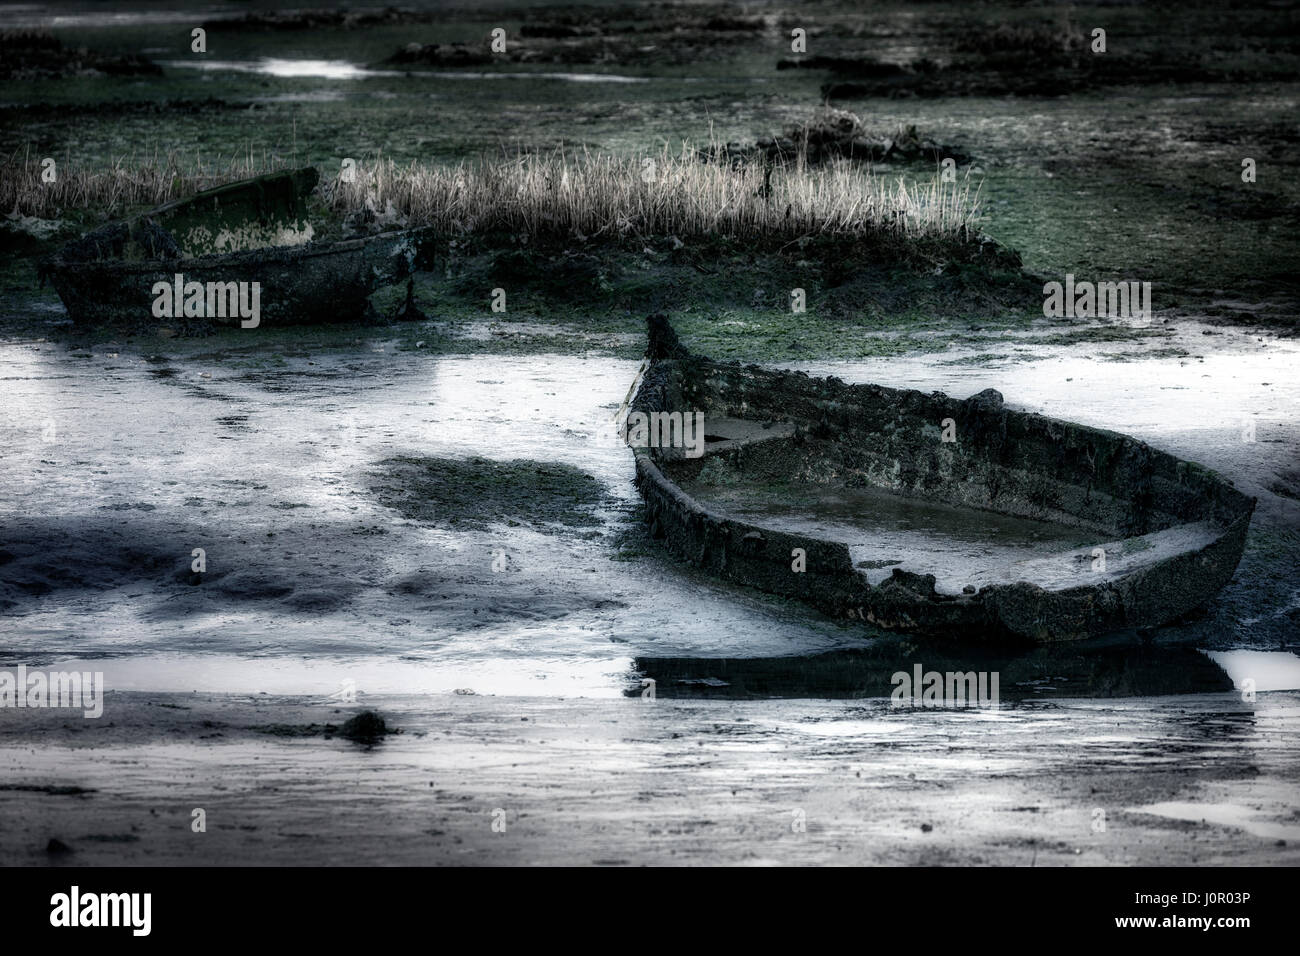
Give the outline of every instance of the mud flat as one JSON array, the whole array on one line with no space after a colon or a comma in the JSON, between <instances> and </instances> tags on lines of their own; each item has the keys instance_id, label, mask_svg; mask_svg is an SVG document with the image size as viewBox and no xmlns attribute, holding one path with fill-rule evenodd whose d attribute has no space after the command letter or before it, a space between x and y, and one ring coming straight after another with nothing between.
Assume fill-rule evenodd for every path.
<instances>
[{"instance_id":1,"label":"mud flat","mask_svg":"<svg viewBox=\"0 0 1300 956\"><path fill-rule=\"evenodd\" d=\"M473 11L288 12L208 24L213 57L190 55L191 13L70 11L53 27L45 7L14 8L11 27L55 33L12 71L0 110L2 153L57 161L64 183L175 145L204 158L258 152L334 175L343 157L452 162L502 150L566 147L628 155L684 139L770 159L826 93L870 122L823 152L865 160L885 176L928 177L941 152L981 191L991 237L1020 256L1015 262L925 262L920 272L815 243L772 252L721 239L696 245L673 237L528 250L472 244L416 278L413 294L430 321L198 334L174 320L146 329L74 329L33 266L59 242L132 210L64 206L4 221L0 316L0 663L105 673L105 716L0 708L0 864L225 863L551 863L1294 864L1299 862L1300 428L1297 424L1297 53L1293 11L1191 3L1171 33L1159 8L1085 8L1063 26L1057 8L881 3L864 22L860 6L832 0L785 12L631 7L624 13L502 7L512 54L490 65L459 63L496 25ZM647 312L663 310L698 353L962 398L996 388L1013 408L1125 433L1220 473L1259 501L1238 572L1209 605L1153 637L1091 658L993 660L886 640L879 630L693 572L644 533L630 452L601 436L637 372ZM1043 321L1041 287L1065 277L1153 282L1153 324ZM891 673L915 667L1001 672L999 710L889 709ZM847 530L860 542L905 537L872 574L937 528L940 553L964 569L987 558L944 513L899 511ZM358 710L328 700L344 679L399 732L369 747L331 733ZM1017 527L998 538L1009 561L1033 560L1050 529ZM793 26L808 26L812 61L782 70ZM1247 702L1235 686L1272 668L1289 669ZM510 315L488 313L482 291L510 284ZM1111 31L1104 60L1085 47L1094 23ZM806 289L808 313L790 314L788 291ZM836 509L800 518L846 528ZM1259 160L1259 182L1241 179L1243 156ZM380 65L413 42L412 62Z\"/></svg>"},{"instance_id":2,"label":"mud flat","mask_svg":"<svg viewBox=\"0 0 1300 956\"><path fill-rule=\"evenodd\" d=\"M350 711L291 697L109 693L104 721L71 720L57 711L9 711L0 723L0 862L16 864L736 864L844 863L981 865L1180 864L1299 864L1300 692L1261 693L1252 705L1231 694L1038 703L980 711L891 710L887 701L767 701L595 700L447 695L366 699L402 731L371 747L296 729L344 721ZM206 833L190 829L195 808L206 811ZM71 847L71 854L48 854L51 838Z\"/></svg>"}]
</instances>

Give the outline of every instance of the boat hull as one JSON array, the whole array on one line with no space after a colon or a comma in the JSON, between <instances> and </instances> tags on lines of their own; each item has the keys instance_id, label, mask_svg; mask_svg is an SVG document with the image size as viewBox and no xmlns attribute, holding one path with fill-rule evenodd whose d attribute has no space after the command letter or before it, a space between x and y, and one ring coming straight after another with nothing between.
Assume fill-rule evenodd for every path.
<instances>
[{"instance_id":1,"label":"boat hull","mask_svg":"<svg viewBox=\"0 0 1300 956\"><path fill-rule=\"evenodd\" d=\"M102 261L69 261L57 256L45 263L42 274L53 285L73 320L80 323L129 324L166 321L153 313L156 283L173 284L179 274L185 283L259 283L260 325L287 325L358 320L366 315L369 296L381 286L409 276L409 266L416 252L408 233L391 233L361 239L246 251L225 255L132 262ZM235 325L241 321L238 315L206 315L202 317L216 324Z\"/></svg>"},{"instance_id":2,"label":"boat hull","mask_svg":"<svg viewBox=\"0 0 1300 956\"><path fill-rule=\"evenodd\" d=\"M672 448L635 448L637 480L652 533L677 555L727 580L805 601L835 616L856 619L890 630L975 641L1059 642L1168 623L1202 605L1230 580L1239 562L1255 501L1214 473L1123 435L1005 408L999 394L988 391L961 402L946 395L847 383L690 356L664 324L652 322L650 364L630 409L643 414L702 411L706 421L737 418L784 425L770 438L740 443L723 441L695 460ZM1083 561L1096 551L1087 547L1060 560L1068 569L1045 582L1014 578L962 588L906 561L875 582L854 561L848 545L829 536L791 531L735 516L702 502L681 487L711 462L733 474L788 479L799 489L873 487L901 498L1075 527L1116 559L1116 566L1098 572ZM942 441L944 422L952 423L957 441Z\"/></svg>"},{"instance_id":3,"label":"boat hull","mask_svg":"<svg viewBox=\"0 0 1300 956\"><path fill-rule=\"evenodd\" d=\"M158 286L194 283L245 284L250 304L254 282L258 287L258 325L282 325L359 320L368 314L368 297L381 286L407 278L415 267L427 230L395 232L334 242L312 242L313 230L307 216L307 198L318 183L319 173L308 167L228 184L164 204L139 216L107 224L69 243L41 264L41 278L53 285L75 323L141 324L174 319L253 326L253 321L214 296L221 309L206 306L188 315L173 294L166 308L159 308Z\"/></svg>"}]
</instances>

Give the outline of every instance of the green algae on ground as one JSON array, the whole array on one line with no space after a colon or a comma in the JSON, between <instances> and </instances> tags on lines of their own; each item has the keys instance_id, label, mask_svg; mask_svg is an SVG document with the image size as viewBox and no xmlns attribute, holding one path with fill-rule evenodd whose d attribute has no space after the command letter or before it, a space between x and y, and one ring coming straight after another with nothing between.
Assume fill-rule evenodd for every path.
<instances>
[{"instance_id":1,"label":"green algae on ground","mask_svg":"<svg viewBox=\"0 0 1300 956\"><path fill-rule=\"evenodd\" d=\"M498 461L477 457L463 459L399 457L381 463L386 471L376 477L372 487L380 503L401 513L411 520L444 528L485 530L491 524L526 525L543 532L556 525L572 528L591 528L601 523L595 512L607 499L605 488L598 479L570 465L521 459Z\"/></svg>"},{"instance_id":2,"label":"green algae on ground","mask_svg":"<svg viewBox=\"0 0 1300 956\"><path fill-rule=\"evenodd\" d=\"M12 269L12 289L27 307L0 314L0 332L11 338L39 336L78 345L130 341L133 347L151 349L159 336L168 339L167 352L193 350L182 341L202 336L204 351L227 350L263 369L269 357L290 349L347 351L365 338L391 340L396 350L436 353L582 353L596 349L632 359L643 349L642 318L652 309L673 313L686 333L712 354L768 361L794 360L816 356L854 358L946 349L954 339L951 319L978 321L979 327L1021 327L1037 307L1040 294L1035 282L1020 272L1013 253L988 243L874 243L821 237L782 248L764 249L722 238L683 241L661 237L625 242L520 245L514 237L483 237L434 250L430 267L416 275L411 292L424 320L395 321L406 296L405 284L382 288L371 297L372 318L362 322L292 328L221 329L215 323L143 318L137 324L89 326L67 323L52 291L34 288L34 270ZM492 311L492 290L506 290L506 312ZM793 312L792 293L802 289L804 311Z\"/></svg>"}]
</instances>

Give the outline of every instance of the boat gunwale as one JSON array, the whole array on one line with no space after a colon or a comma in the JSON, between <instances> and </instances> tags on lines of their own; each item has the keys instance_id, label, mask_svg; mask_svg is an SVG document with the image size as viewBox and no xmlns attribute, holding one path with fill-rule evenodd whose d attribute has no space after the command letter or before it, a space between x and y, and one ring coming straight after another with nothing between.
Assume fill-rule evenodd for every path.
<instances>
[{"instance_id":1,"label":"boat gunwale","mask_svg":"<svg viewBox=\"0 0 1300 956\"><path fill-rule=\"evenodd\" d=\"M194 268L209 268L217 265L244 264L245 260L259 265L262 260L269 266L276 260L312 258L324 255L346 254L391 241L401 241L417 230L399 230L370 236L320 242L310 241L296 245L268 246L230 252L172 259L125 260L116 258L76 260L63 257L61 248L41 263L50 271L57 269L102 269L130 273L175 271L184 264Z\"/></svg>"},{"instance_id":2,"label":"boat gunwale","mask_svg":"<svg viewBox=\"0 0 1300 956\"><path fill-rule=\"evenodd\" d=\"M1191 467L1215 490L1226 518L1215 513L1215 500L1204 496L1207 511L1131 538L1138 540L1178 527L1208 521L1217 529L1214 537L1202 546L1157 557L1094 583L1045 588L1028 580L987 584L972 593L953 594L936 592L934 575L896 567L891 576L873 586L863 571L853 566L847 543L814 534L790 532L744 521L712 509L684 490L665 469L675 460L658 449L634 448L638 486L652 509L648 519L655 523L666 517L647 493L647 483L680 507L691 518L724 531L726 539L756 535L761 539L775 535L816 544L821 556L816 571L843 579L838 585L854 584L867 596L880 594L881 588L897 583L914 589L921 584L920 601L939 608L984 606L992 619L988 623L1016 629L1007 622L1005 606L1028 595L1045 602L1078 602L1085 605L1092 599L1123 593L1151 577L1175 575L1177 565L1199 559L1216 559L1211 578L1223 578L1215 587L1205 587L1192 607L1203 604L1221 589L1238 566L1257 499L1237 489L1229 479L1209 468L1165 452L1127 434L1004 406L999 395L998 412L1046 429L1071 429L1075 438L1103 437L1162 461L1174 474ZM961 401L939 391L931 392L866 383L846 383L832 376L818 377L798 369L767 368L752 363L722 362L688 352L669 329L667 345L652 316L650 362L684 377L691 371L706 377L713 369L737 371L760 379L790 375L814 388L819 381L846 393L833 399L817 397L824 404L851 405L853 395L875 402L922 402L928 405L967 406L984 392ZM801 598L826 609L827 600L814 600L805 593L807 581L776 577L785 586L771 587L739 576L725 554L720 560L721 575L759 589ZM661 406L671 383L647 371L629 407L640 412L669 411ZM1014 634L1040 641L1070 640L1123 628L1110 628L1066 637ZM706 563L689 555L666 534L657 535L668 538L670 549L697 564ZM784 567L790 558L781 553L767 558L770 565ZM700 535L685 526L682 533L693 544ZM823 559L836 548L841 556L832 564ZM966 507L1001 514L1013 512L962 504ZM776 436L762 441L790 442L798 439ZM756 560L755 554L739 555L742 562ZM1110 537L1105 543L1130 539ZM1166 615L1161 624L1179 615ZM806 571L815 570L810 559ZM833 596L836 581L828 587ZM927 499L894 492L918 500Z\"/></svg>"},{"instance_id":3,"label":"boat gunwale","mask_svg":"<svg viewBox=\"0 0 1300 956\"><path fill-rule=\"evenodd\" d=\"M429 234L429 227L418 227L340 239L260 246L246 249L169 258L126 259L118 257L70 258L65 253L73 244L100 230L119 224L126 225L169 215L222 194L259 187L267 179L282 178L296 183L301 179L311 182L307 189L298 183L298 196L303 199L316 188L321 174L313 165L284 170L210 187L186 197L179 197L142 212L109 221L62 245L39 262L40 274L53 276L68 271L97 270L127 275L251 265L271 268L303 259L334 255L346 255L388 242L422 239Z\"/></svg>"}]
</instances>

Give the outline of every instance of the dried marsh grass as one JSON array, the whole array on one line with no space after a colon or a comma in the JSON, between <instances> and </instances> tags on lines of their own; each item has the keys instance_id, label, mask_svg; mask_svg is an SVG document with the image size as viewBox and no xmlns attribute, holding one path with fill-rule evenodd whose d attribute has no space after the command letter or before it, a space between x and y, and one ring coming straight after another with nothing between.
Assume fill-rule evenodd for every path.
<instances>
[{"instance_id":1,"label":"dried marsh grass","mask_svg":"<svg viewBox=\"0 0 1300 956\"><path fill-rule=\"evenodd\" d=\"M967 179L948 184L938 175L918 181L875 175L865 166L845 161L814 166L749 164L736 168L700 161L695 149L639 156L554 150L445 165L414 163L400 165L384 158L357 164L353 181L327 177L318 188L318 199L340 220L377 213L393 228L431 227L452 237L504 233L540 238L674 237L726 236L739 239L788 240L809 236L968 239L979 219L978 194ZM95 171L59 166L57 183L42 183L40 163L28 157L0 164L0 208L49 220L79 209L111 217L181 197L204 188L290 166L284 161L249 155L212 167L171 154L145 163L121 163Z\"/></svg>"}]
</instances>

